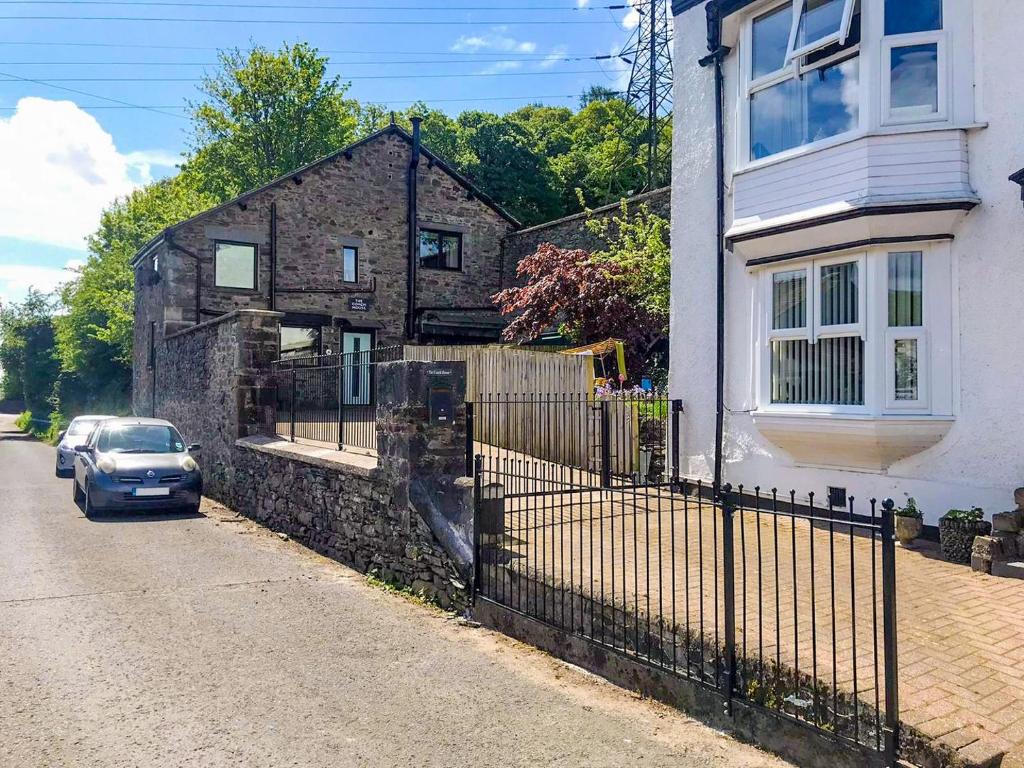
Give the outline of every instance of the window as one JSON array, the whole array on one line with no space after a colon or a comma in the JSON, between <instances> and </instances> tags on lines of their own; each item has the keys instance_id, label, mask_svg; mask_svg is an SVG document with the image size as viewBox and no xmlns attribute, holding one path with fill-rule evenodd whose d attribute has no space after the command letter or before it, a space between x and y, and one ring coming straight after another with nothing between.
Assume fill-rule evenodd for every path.
<instances>
[{"instance_id":1,"label":"window","mask_svg":"<svg viewBox=\"0 0 1024 768\"><path fill-rule=\"evenodd\" d=\"M932 387L929 374L948 359L950 342L951 273L948 245L934 244L928 250L902 251L881 250L775 266L764 273L763 290L760 401L764 409L808 413L903 413L944 407L944 387ZM943 356L941 361L931 361L930 354Z\"/></svg>"},{"instance_id":2,"label":"window","mask_svg":"<svg viewBox=\"0 0 1024 768\"><path fill-rule=\"evenodd\" d=\"M855 0L796 0L795 6L799 13L792 23L786 58L787 63L807 54L820 50L836 43L844 45L850 30L854 12Z\"/></svg>"},{"instance_id":3,"label":"window","mask_svg":"<svg viewBox=\"0 0 1024 768\"><path fill-rule=\"evenodd\" d=\"M358 282L358 249L354 247L345 246L342 251L343 257L343 281L347 283L354 283Z\"/></svg>"},{"instance_id":4,"label":"window","mask_svg":"<svg viewBox=\"0 0 1024 768\"><path fill-rule=\"evenodd\" d=\"M312 356L320 354L321 336L320 328L312 327L282 326L280 330L280 359L289 359Z\"/></svg>"},{"instance_id":5,"label":"window","mask_svg":"<svg viewBox=\"0 0 1024 768\"><path fill-rule=\"evenodd\" d=\"M924 119L941 119L944 114L944 45L942 9L942 0L885 0L885 40L882 49L888 72L883 82L888 122L906 122Z\"/></svg>"},{"instance_id":6,"label":"window","mask_svg":"<svg viewBox=\"0 0 1024 768\"><path fill-rule=\"evenodd\" d=\"M215 245L215 287L255 291L257 287L257 245L251 244L217 241Z\"/></svg>"},{"instance_id":7,"label":"window","mask_svg":"<svg viewBox=\"0 0 1024 768\"><path fill-rule=\"evenodd\" d=\"M776 405L806 405L859 406L864 404L864 384L863 293L860 282L863 269L863 259L847 259L815 262L797 269L788 268L774 272L771 277L771 328L769 332L770 362L770 402Z\"/></svg>"},{"instance_id":8,"label":"window","mask_svg":"<svg viewBox=\"0 0 1024 768\"><path fill-rule=\"evenodd\" d=\"M860 11L854 0L800 0L797 5L801 9L799 25L794 21L793 4L788 3L753 19L751 27L748 129L750 160L756 160L853 130L859 124L859 74ZM849 22L824 37L817 38L815 30L830 28L825 20L837 10L844 19L848 11L851 15ZM813 38L824 44L808 43L792 51L794 42Z\"/></svg>"},{"instance_id":9,"label":"window","mask_svg":"<svg viewBox=\"0 0 1024 768\"><path fill-rule=\"evenodd\" d=\"M426 269L435 269L458 270L462 269L462 235L458 233L422 229L420 233L419 266Z\"/></svg>"},{"instance_id":10,"label":"window","mask_svg":"<svg viewBox=\"0 0 1024 768\"><path fill-rule=\"evenodd\" d=\"M149 324L148 364L148 368L152 369L155 365L156 330L156 323L152 320Z\"/></svg>"},{"instance_id":11,"label":"window","mask_svg":"<svg viewBox=\"0 0 1024 768\"><path fill-rule=\"evenodd\" d=\"M126 453L141 454L164 453L181 453L185 451L184 441L174 427L154 424L122 424L104 427L98 436L96 448L99 453Z\"/></svg>"},{"instance_id":12,"label":"window","mask_svg":"<svg viewBox=\"0 0 1024 768\"><path fill-rule=\"evenodd\" d=\"M919 252L888 253L888 326L886 335L887 357L886 403L889 408L922 407L925 403L924 371L921 364L924 358L926 338L924 330L923 301L923 254Z\"/></svg>"}]
</instances>

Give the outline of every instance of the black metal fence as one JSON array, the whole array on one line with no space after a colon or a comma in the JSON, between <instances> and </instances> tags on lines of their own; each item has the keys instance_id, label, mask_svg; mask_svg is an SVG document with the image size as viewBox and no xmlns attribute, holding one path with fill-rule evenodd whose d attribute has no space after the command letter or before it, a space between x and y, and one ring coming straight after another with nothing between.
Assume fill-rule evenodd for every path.
<instances>
[{"instance_id":1,"label":"black metal fence","mask_svg":"<svg viewBox=\"0 0 1024 768\"><path fill-rule=\"evenodd\" d=\"M371 452L377 450L376 419L376 368L378 364L402 359L402 347L395 346L338 354L290 357L275 361L273 369L277 390L277 433L293 441L297 439L335 446L339 449L355 448Z\"/></svg>"},{"instance_id":2,"label":"black metal fence","mask_svg":"<svg viewBox=\"0 0 1024 768\"><path fill-rule=\"evenodd\" d=\"M894 764L898 727L894 522L892 505L850 498L842 509L819 506L814 495L727 486L717 489L681 478L678 459L680 403L659 398L622 398L616 403L526 397L473 402L469 449L477 496L476 595L717 691L729 706L736 700L802 725L863 753L867 764ZM643 449L651 453L630 472L616 472L615 449L637 459ZM577 462L557 461L559 444L571 445ZM546 434L532 437L509 429L528 429L533 423ZM656 445L665 453L656 461Z\"/></svg>"}]
</instances>

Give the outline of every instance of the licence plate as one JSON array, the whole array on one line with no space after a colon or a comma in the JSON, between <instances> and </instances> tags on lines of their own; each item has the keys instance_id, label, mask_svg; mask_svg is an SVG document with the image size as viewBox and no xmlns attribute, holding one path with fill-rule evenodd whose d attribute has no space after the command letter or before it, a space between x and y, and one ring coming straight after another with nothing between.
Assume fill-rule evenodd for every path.
<instances>
[{"instance_id":1,"label":"licence plate","mask_svg":"<svg viewBox=\"0 0 1024 768\"><path fill-rule=\"evenodd\" d=\"M136 487L132 489L132 495L141 497L144 496L170 496L170 488L150 488Z\"/></svg>"}]
</instances>

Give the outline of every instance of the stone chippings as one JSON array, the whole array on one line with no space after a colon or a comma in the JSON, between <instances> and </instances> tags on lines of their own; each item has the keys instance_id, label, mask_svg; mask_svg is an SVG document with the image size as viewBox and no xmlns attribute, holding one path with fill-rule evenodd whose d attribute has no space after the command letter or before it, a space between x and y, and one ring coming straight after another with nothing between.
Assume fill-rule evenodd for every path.
<instances>
[{"instance_id":1,"label":"stone chippings","mask_svg":"<svg viewBox=\"0 0 1024 768\"><path fill-rule=\"evenodd\" d=\"M466 586L445 551L436 543L430 530L419 515L395 504L393 491L379 474L321 467L298 460L270 454L239 444L233 451L234 481L230 503L233 508L272 530L285 533L314 550L365 573L373 572L385 581L409 588L447 609L460 609L466 606Z\"/></svg>"}]
</instances>

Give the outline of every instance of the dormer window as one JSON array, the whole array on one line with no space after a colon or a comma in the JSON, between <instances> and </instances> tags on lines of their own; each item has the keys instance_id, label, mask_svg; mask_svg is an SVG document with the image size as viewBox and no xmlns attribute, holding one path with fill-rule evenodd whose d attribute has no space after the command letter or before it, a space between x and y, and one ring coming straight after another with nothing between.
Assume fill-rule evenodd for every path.
<instances>
[{"instance_id":1,"label":"dormer window","mask_svg":"<svg viewBox=\"0 0 1024 768\"><path fill-rule=\"evenodd\" d=\"M799 10L792 23L786 59L787 63L813 52L818 51L834 44L844 45L849 35L854 14L855 0L797 0L796 6Z\"/></svg>"}]
</instances>

